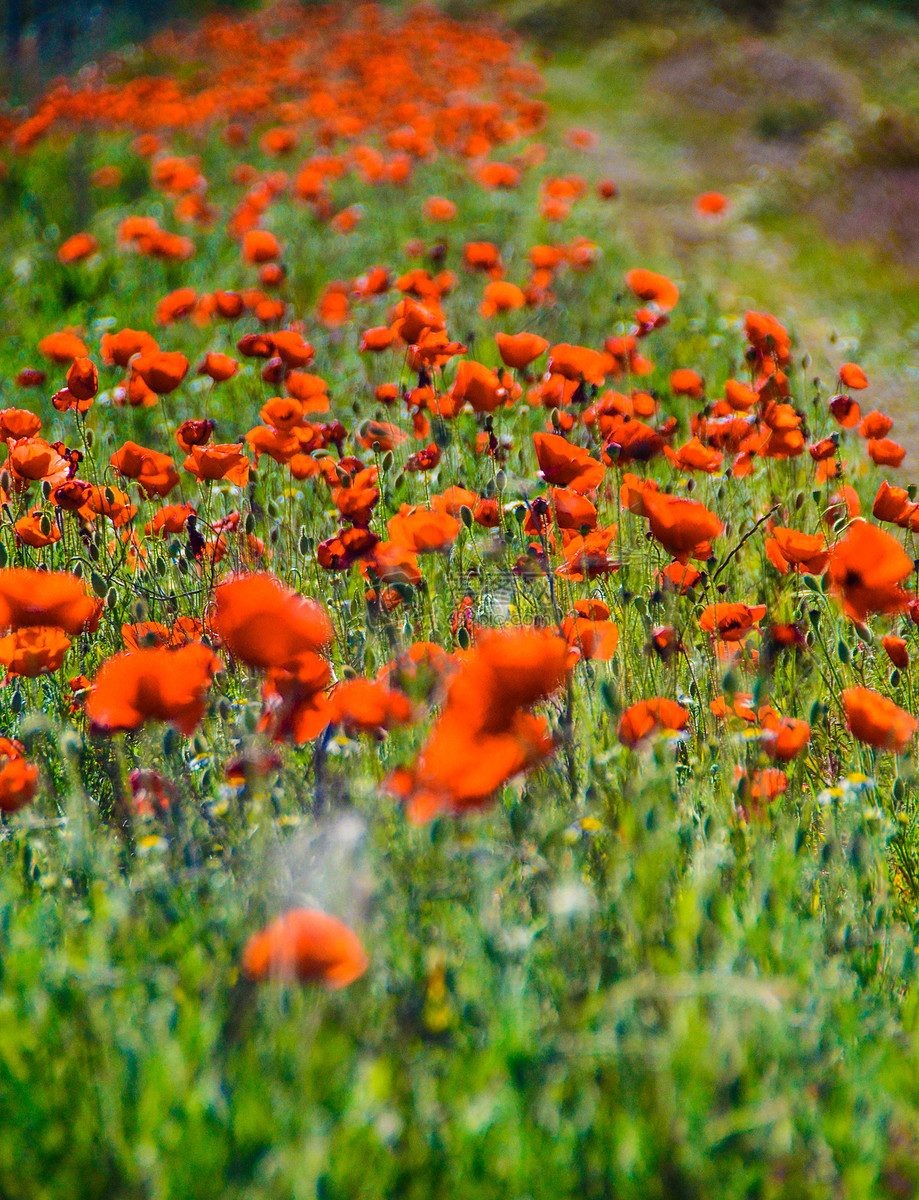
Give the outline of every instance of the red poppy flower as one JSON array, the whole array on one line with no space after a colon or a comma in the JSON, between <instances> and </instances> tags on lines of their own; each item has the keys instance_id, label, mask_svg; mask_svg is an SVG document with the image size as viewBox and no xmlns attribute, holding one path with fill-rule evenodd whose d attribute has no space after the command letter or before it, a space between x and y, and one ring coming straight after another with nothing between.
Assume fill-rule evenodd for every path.
<instances>
[{"instance_id":1,"label":"red poppy flower","mask_svg":"<svg viewBox=\"0 0 919 1200\"><path fill-rule=\"evenodd\" d=\"M159 395L168 394L177 388L187 374L189 367L188 359L179 352L158 351L140 355L132 360L131 367L139 375L150 390Z\"/></svg>"},{"instance_id":2,"label":"red poppy flower","mask_svg":"<svg viewBox=\"0 0 919 1200\"><path fill-rule=\"evenodd\" d=\"M626 283L636 297L646 303L654 303L660 311L669 312L676 304L679 298L679 291L675 284L667 277L644 269L633 269L626 273Z\"/></svg>"},{"instance_id":3,"label":"red poppy flower","mask_svg":"<svg viewBox=\"0 0 919 1200\"><path fill-rule=\"evenodd\" d=\"M299 657L325 648L332 638L332 627L327 614L321 605L286 589L272 575L254 574L233 579L218 586L215 593L215 610L212 620L214 631L233 655L252 666L264 669L272 668L295 669Z\"/></svg>"},{"instance_id":4,"label":"red poppy flower","mask_svg":"<svg viewBox=\"0 0 919 1200\"><path fill-rule=\"evenodd\" d=\"M910 597L899 585L913 571L913 564L900 545L890 535L862 520L853 521L846 536L834 546L829 562L828 569L834 592L840 595L845 613L853 620L863 622L870 612L893 612L903 610Z\"/></svg>"},{"instance_id":5,"label":"red poppy flower","mask_svg":"<svg viewBox=\"0 0 919 1200\"><path fill-rule=\"evenodd\" d=\"M223 479L236 486L244 487L248 481L250 462L237 444L224 445L193 446L183 465L185 469L202 481L213 481Z\"/></svg>"},{"instance_id":6,"label":"red poppy flower","mask_svg":"<svg viewBox=\"0 0 919 1200\"><path fill-rule=\"evenodd\" d=\"M749 606L744 603L717 603L706 607L700 616L699 624L702 630L716 635L720 640L728 642L741 640L749 634L763 617L766 611L766 605Z\"/></svg>"},{"instance_id":7,"label":"red poppy flower","mask_svg":"<svg viewBox=\"0 0 919 1200\"><path fill-rule=\"evenodd\" d=\"M364 732L380 735L389 729L410 724L414 716L412 705L403 693L378 680L352 679L336 685L332 690L329 697L331 708L330 722L342 725L349 734Z\"/></svg>"},{"instance_id":8,"label":"red poppy flower","mask_svg":"<svg viewBox=\"0 0 919 1200\"><path fill-rule=\"evenodd\" d=\"M548 349L549 343L546 339L534 334L524 332L513 335L498 332L495 336L501 358L505 365L512 369L525 370L541 355Z\"/></svg>"},{"instance_id":9,"label":"red poppy flower","mask_svg":"<svg viewBox=\"0 0 919 1200\"><path fill-rule=\"evenodd\" d=\"M787 717L782 718L772 717L764 721L764 732L762 736L763 748L770 757L784 761L789 761L798 755L809 742L811 730L809 724L805 721Z\"/></svg>"},{"instance_id":10,"label":"red poppy flower","mask_svg":"<svg viewBox=\"0 0 919 1200\"><path fill-rule=\"evenodd\" d=\"M662 731L681 732L687 725L689 718L689 712L674 701L659 696L633 704L623 712L618 725L617 736L622 744L634 749L654 735Z\"/></svg>"},{"instance_id":11,"label":"red poppy flower","mask_svg":"<svg viewBox=\"0 0 919 1200\"><path fill-rule=\"evenodd\" d=\"M18 811L31 801L37 789L38 779L37 768L18 755L10 756L0 752L0 812L11 813Z\"/></svg>"},{"instance_id":12,"label":"red poppy flower","mask_svg":"<svg viewBox=\"0 0 919 1200\"><path fill-rule=\"evenodd\" d=\"M81 581L74 576L62 573L11 568L0 571L0 628L18 629L37 626L54 626L71 634L82 632L97 614L96 600L87 594Z\"/></svg>"},{"instance_id":13,"label":"red poppy flower","mask_svg":"<svg viewBox=\"0 0 919 1200\"><path fill-rule=\"evenodd\" d=\"M31 678L56 671L61 667L65 656L71 645L70 641L60 629L53 626L33 626L17 630L0 640L0 662L6 666L10 674Z\"/></svg>"},{"instance_id":14,"label":"red poppy flower","mask_svg":"<svg viewBox=\"0 0 919 1200\"><path fill-rule=\"evenodd\" d=\"M722 523L715 515L699 503L648 490L644 495L643 502L651 534L678 560L684 563L691 557L706 559L711 556L711 539L719 536L723 531Z\"/></svg>"},{"instance_id":15,"label":"red poppy flower","mask_svg":"<svg viewBox=\"0 0 919 1200\"><path fill-rule=\"evenodd\" d=\"M450 684L444 708L428 742L411 768L397 770L388 777L387 788L406 802L410 819L421 824L443 811L459 813L488 806L497 787L547 756L554 747L544 721L525 710L555 692L567 674L568 648L564 640L543 630L516 629L481 634L477 646Z\"/></svg>"},{"instance_id":16,"label":"red poppy flower","mask_svg":"<svg viewBox=\"0 0 919 1200\"><path fill-rule=\"evenodd\" d=\"M882 645L892 663L899 669L906 669L909 665L909 655L906 639L891 634L882 637Z\"/></svg>"},{"instance_id":17,"label":"red poppy flower","mask_svg":"<svg viewBox=\"0 0 919 1200\"><path fill-rule=\"evenodd\" d=\"M880 750L901 754L907 749L914 736L919 723L912 715L900 708L889 699L870 689L861 686L842 691L842 695L846 716L847 726L856 738Z\"/></svg>"},{"instance_id":18,"label":"red poppy flower","mask_svg":"<svg viewBox=\"0 0 919 1200\"><path fill-rule=\"evenodd\" d=\"M583 494L594 490L602 482L606 469L603 464L591 457L585 449L574 445L559 435L544 433L535 433L533 438L540 470L548 483L566 487Z\"/></svg>"},{"instance_id":19,"label":"red poppy flower","mask_svg":"<svg viewBox=\"0 0 919 1200\"><path fill-rule=\"evenodd\" d=\"M304 909L293 909L283 914L249 939L242 955L242 970L248 978L259 981L274 979L286 982L318 982L330 989L344 988L365 973L368 965L368 958L357 936L342 921L322 912Z\"/></svg>"},{"instance_id":20,"label":"red poppy flower","mask_svg":"<svg viewBox=\"0 0 919 1200\"><path fill-rule=\"evenodd\" d=\"M86 715L95 732L110 734L139 728L148 720L169 722L189 737L204 715L206 694L216 671L220 668L220 661L209 648L199 643L193 643L176 650L158 648L124 652L108 660L98 672L86 704Z\"/></svg>"},{"instance_id":21,"label":"red poppy flower","mask_svg":"<svg viewBox=\"0 0 919 1200\"><path fill-rule=\"evenodd\" d=\"M839 378L842 385L851 390L861 390L868 387L868 380L864 372L861 367L854 363L845 363L840 367L839 374Z\"/></svg>"},{"instance_id":22,"label":"red poppy flower","mask_svg":"<svg viewBox=\"0 0 919 1200\"><path fill-rule=\"evenodd\" d=\"M790 566L800 573L822 574L830 555L825 539L822 535L807 535L798 531L782 527L775 527L772 531L772 537L766 539L764 548L771 562L783 574L787 574Z\"/></svg>"}]
</instances>

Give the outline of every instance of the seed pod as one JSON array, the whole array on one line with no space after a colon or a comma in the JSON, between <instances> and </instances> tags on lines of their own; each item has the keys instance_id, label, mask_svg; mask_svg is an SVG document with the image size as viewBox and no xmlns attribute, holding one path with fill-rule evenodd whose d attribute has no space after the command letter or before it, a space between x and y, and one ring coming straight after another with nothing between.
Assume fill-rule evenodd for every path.
<instances>
[{"instance_id":1,"label":"seed pod","mask_svg":"<svg viewBox=\"0 0 919 1200\"><path fill-rule=\"evenodd\" d=\"M606 708L612 712L618 712L620 708L620 704L619 699L615 685L612 680L605 680L601 685L601 697Z\"/></svg>"}]
</instances>

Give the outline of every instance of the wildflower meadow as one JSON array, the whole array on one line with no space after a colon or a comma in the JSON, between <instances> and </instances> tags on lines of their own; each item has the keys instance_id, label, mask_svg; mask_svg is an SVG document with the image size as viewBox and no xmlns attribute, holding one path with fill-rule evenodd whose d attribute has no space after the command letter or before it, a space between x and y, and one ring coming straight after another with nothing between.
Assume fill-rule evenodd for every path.
<instances>
[{"instance_id":1,"label":"wildflower meadow","mask_svg":"<svg viewBox=\"0 0 919 1200\"><path fill-rule=\"evenodd\" d=\"M835 345L821 368L783 310L721 310L712 279L685 277L630 244L618 222L626 188L607 170L598 134L558 119L529 47L482 17L458 22L433 8L278 3L202 18L112 53L0 114L0 1109L0 1195L11 1200L467 1198L898 1198L919 1195L919 845L913 664L919 644L919 509L910 456L868 366ZM733 198L707 189L684 216L703 235L732 222Z\"/></svg>"}]
</instances>

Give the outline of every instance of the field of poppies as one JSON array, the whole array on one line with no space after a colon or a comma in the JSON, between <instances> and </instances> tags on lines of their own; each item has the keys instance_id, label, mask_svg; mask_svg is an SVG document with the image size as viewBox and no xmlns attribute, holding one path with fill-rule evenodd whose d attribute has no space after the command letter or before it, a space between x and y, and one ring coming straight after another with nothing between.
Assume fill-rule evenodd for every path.
<instances>
[{"instance_id":1,"label":"field of poppies","mask_svg":"<svg viewBox=\"0 0 919 1200\"><path fill-rule=\"evenodd\" d=\"M598 136L554 117L538 69L508 34L436 12L278 2L254 14L216 17L113 54L24 107L0 110L0 790L0 1196L12 1198L456 1198L910 1197L919 1193L919 1079L917 722L911 663L919 642L919 504L896 428L861 363L839 358L820 377L782 311L719 312L706 279L674 279L628 246ZM686 215L704 231L731 220L731 201L711 190Z\"/></svg>"}]
</instances>

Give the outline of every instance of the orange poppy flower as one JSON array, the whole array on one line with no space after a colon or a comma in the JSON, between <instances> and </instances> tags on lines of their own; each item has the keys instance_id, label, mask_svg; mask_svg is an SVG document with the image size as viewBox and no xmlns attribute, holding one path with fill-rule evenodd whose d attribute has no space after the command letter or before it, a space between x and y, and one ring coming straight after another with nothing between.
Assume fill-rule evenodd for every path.
<instances>
[{"instance_id":1,"label":"orange poppy flower","mask_svg":"<svg viewBox=\"0 0 919 1200\"><path fill-rule=\"evenodd\" d=\"M117 365L123 368L127 367L131 358L136 354L148 356L159 351L158 343L149 333L126 328L116 333L104 333L101 340L101 351L103 359L107 365Z\"/></svg>"},{"instance_id":2,"label":"orange poppy flower","mask_svg":"<svg viewBox=\"0 0 919 1200\"><path fill-rule=\"evenodd\" d=\"M10 674L31 678L58 670L61 666L71 642L60 629L54 626L33 626L17 630L0 640L0 663L6 666Z\"/></svg>"},{"instance_id":3,"label":"orange poppy flower","mask_svg":"<svg viewBox=\"0 0 919 1200\"><path fill-rule=\"evenodd\" d=\"M772 530L772 538L766 539L764 548L771 562L783 574L787 574L790 566L799 573L822 574L830 555L823 535L807 535L798 531L782 527L777 527Z\"/></svg>"},{"instance_id":4,"label":"orange poppy flower","mask_svg":"<svg viewBox=\"0 0 919 1200\"><path fill-rule=\"evenodd\" d=\"M249 939L242 955L242 971L249 979L260 981L274 979L286 982L319 982L329 989L338 989L349 985L365 973L369 960L357 936L341 921L323 912L301 908L287 911Z\"/></svg>"},{"instance_id":5,"label":"orange poppy flower","mask_svg":"<svg viewBox=\"0 0 919 1200\"><path fill-rule=\"evenodd\" d=\"M705 387L703 379L696 371L682 367L672 372L670 378L670 387L674 395L685 395L693 399L701 399L704 395Z\"/></svg>"},{"instance_id":6,"label":"orange poppy flower","mask_svg":"<svg viewBox=\"0 0 919 1200\"><path fill-rule=\"evenodd\" d=\"M450 396L457 407L467 402L477 412L491 413L507 400L508 394L497 374L478 362L465 360L459 364Z\"/></svg>"},{"instance_id":7,"label":"orange poppy flower","mask_svg":"<svg viewBox=\"0 0 919 1200\"><path fill-rule=\"evenodd\" d=\"M380 353L390 348L395 340L395 333L387 325L368 329L363 332L359 349L359 353Z\"/></svg>"},{"instance_id":8,"label":"orange poppy flower","mask_svg":"<svg viewBox=\"0 0 919 1200\"><path fill-rule=\"evenodd\" d=\"M653 303L660 311L667 312L673 309L678 301L680 293L675 284L668 277L643 269L639 268L628 271L625 277L627 285L636 297L646 303Z\"/></svg>"},{"instance_id":9,"label":"orange poppy flower","mask_svg":"<svg viewBox=\"0 0 919 1200\"><path fill-rule=\"evenodd\" d=\"M702 578L701 572L689 564L676 560L660 571L658 576L661 587L684 594L698 584Z\"/></svg>"},{"instance_id":10,"label":"orange poppy flower","mask_svg":"<svg viewBox=\"0 0 919 1200\"><path fill-rule=\"evenodd\" d=\"M242 575L220 585L215 591L215 609L211 624L216 634L235 657L257 668L295 669L299 659L324 648L331 640L333 626L321 605L286 589L272 576L265 574Z\"/></svg>"},{"instance_id":11,"label":"orange poppy flower","mask_svg":"<svg viewBox=\"0 0 919 1200\"><path fill-rule=\"evenodd\" d=\"M175 390L185 377L189 368L188 359L180 352L157 351L147 354L142 354L132 360L131 367L141 378L150 390L159 395L168 394Z\"/></svg>"},{"instance_id":12,"label":"orange poppy flower","mask_svg":"<svg viewBox=\"0 0 919 1200\"><path fill-rule=\"evenodd\" d=\"M234 376L239 368L238 362L230 357L221 353L209 352L198 366L196 374L209 376L214 383L225 382Z\"/></svg>"},{"instance_id":13,"label":"orange poppy flower","mask_svg":"<svg viewBox=\"0 0 919 1200\"><path fill-rule=\"evenodd\" d=\"M325 570L346 570L362 559L372 554L380 540L378 535L363 527L356 527L343 530L337 535L320 543L316 548L317 563Z\"/></svg>"},{"instance_id":14,"label":"orange poppy flower","mask_svg":"<svg viewBox=\"0 0 919 1200\"><path fill-rule=\"evenodd\" d=\"M728 379L725 384L725 398L732 409L742 412L749 411L759 400L759 394L752 388L733 379Z\"/></svg>"},{"instance_id":15,"label":"orange poppy flower","mask_svg":"<svg viewBox=\"0 0 919 1200\"><path fill-rule=\"evenodd\" d=\"M696 213L702 216L715 217L723 216L729 209L729 201L722 193L715 191L709 191L696 196L693 202L693 207Z\"/></svg>"},{"instance_id":16,"label":"orange poppy flower","mask_svg":"<svg viewBox=\"0 0 919 1200\"><path fill-rule=\"evenodd\" d=\"M716 515L699 503L648 490L644 495L643 502L645 513L649 521L650 532L660 544L682 564L690 558L705 559L711 557L711 539L720 536L723 531L723 525Z\"/></svg>"},{"instance_id":17,"label":"orange poppy flower","mask_svg":"<svg viewBox=\"0 0 919 1200\"><path fill-rule=\"evenodd\" d=\"M568 380L602 385L609 368L609 356L584 346L560 343L550 347L548 369L550 374L559 375Z\"/></svg>"},{"instance_id":18,"label":"orange poppy flower","mask_svg":"<svg viewBox=\"0 0 919 1200\"><path fill-rule=\"evenodd\" d=\"M906 669L909 665L909 654L906 640L899 636L890 634L882 637L882 645L892 663L899 669Z\"/></svg>"},{"instance_id":19,"label":"orange poppy flower","mask_svg":"<svg viewBox=\"0 0 919 1200\"><path fill-rule=\"evenodd\" d=\"M445 222L453 220L456 216L457 210L456 204L444 197L432 196L425 200L423 207L423 213L426 219L437 222Z\"/></svg>"},{"instance_id":20,"label":"orange poppy flower","mask_svg":"<svg viewBox=\"0 0 919 1200\"><path fill-rule=\"evenodd\" d=\"M605 616L594 616L578 613L566 618L562 626L562 632L569 646L584 658L600 661L607 661L611 659L618 645L619 639L619 630L615 623L608 619L610 611L606 610Z\"/></svg>"},{"instance_id":21,"label":"orange poppy flower","mask_svg":"<svg viewBox=\"0 0 919 1200\"><path fill-rule=\"evenodd\" d=\"M861 390L868 387L868 380L864 372L861 367L854 363L845 363L840 367L839 374L839 378L842 385L850 390Z\"/></svg>"},{"instance_id":22,"label":"orange poppy flower","mask_svg":"<svg viewBox=\"0 0 919 1200\"><path fill-rule=\"evenodd\" d=\"M184 287L170 293L159 301L155 307L154 318L156 324L162 326L170 325L190 315L194 309L198 299L195 290L189 287Z\"/></svg>"},{"instance_id":23,"label":"orange poppy flower","mask_svg":"<svg viewBox=\"0 0 919 1200\"><path fill-rule=\"evenodd\" d=\"M891 751L901 755L910 745L919 724L913 716L879 693L865 687L856 687L842 691L847 726L857 739L882 751Z\"/></svg>"},{"instance_id":24,"label":"orange poppy flower","mask_svg":"<svg viewBox=\"0 0 919 1200\"><path fill-rule=\"evenodd\" d=\"M891 487L885 479L881 484L873 502L872 513L878 520L890 522L915 531L919 530L919 502L911 500L906 489L897 487Z\"/></svg>"},{"instance_id":25,"label":"orange poppy flower","mask_svg":"<svg viewBox=\"0 0 919 1200\"><path fill-rule=\"evenodd\" d=\"M526 302L525 294L519 287L504 280L494 280L487 284L484 290L483 299L479 306L479 314L486 319L498 314L522 308Z\"/></svg>"},{"instance_id":26,"label":"orange poppy flower","mask_svg":"<svg viewBox=\"0 0 919 1200\"><path fill-rule=\"evenodd\" d=\"M859 435L866 439L884 439L893 426L893 420L875 409L863 418L859 426Z\"/></svg>"},{"instance_id":27,"label":"orange poppy flower","mask_svg":"<svg viewBox=\"0 0 919 1200\"><path fill-rule=\"evenodd\" d=\"M266 230L255 229L245 232L242 242L242 253L243 261L250 264L259 264L272 261L280 256L281 252L280 244L274 234Z\"/></svg>"},{"instance_id":28,"label":"orange poppy flower","mask_svg":"<svg viewBox=\"0 0 919 1200\"><path fill-rule=\"evenodd\" d=\"M31 801L37 789L38 781L38 769L20 756L8 756L0 753L0 812L11 813L18 811Z\"/></svg>"},{"instance_id":29,"label":"orange poppy flower","mask_svg":"<svg viewBox=\"0 0 919 1200\"><path fill-rule=\"evenodd\" d=\"M906 453L905 448L896 443L890 439L884 438L882 439L870 439L867 444L867 451L870 458L878 465L882 466L897 467L901 466Z\"/></svg>"},{"instance_id":30,"label":"orange poppy flower","mask_svg":"<svg viewBox=\"0 0 919 1200\"><path fill-rule=\"evenodd\" d=\"M118 450L113 453L110 459L111 465L118 474L137 481L144 494L148 497L164 497L179 483L179 476L172 459L167 455L141 446L129 440Z\"/></svg>"},{"instance_id":31,"label":"orange poppy flower","mask_svg":"<svg viewBox=\"0 0 919 1200\"><path fill-rule=\"evenodd\" d=\"M544 720L525 711L560 688L567 674L568 647L563 639L542 630L524 628L481 634L477 646L450 683L445 706L428 741L412 766L395 771L387 779L387 788L406 803L409 820L422 824L442 811L456 814L487 807L499 786L546 757L554 747Z\"/></svg>"},{"instance_id":32,"label":"orange poppy flower","mask_svg":"<svg viewBox=\"0 0 919 1200\"><path fill-rule=\"evenodd\" d=\"M237 444L219 445L193 446L183 465L185 469L202 481L213 481L224 479L229 483L239 487L244 487L248 481L250 462Z\"/></svg>"},{"instance_id":33,"label":"orange poppy flower","mask_svg":"<svg viewBox=\"0 0 919 1200\"><path fill-rule=\"evenodd\" d=\"M331 707L330 722L342 725L349 735L364 732L380 735L386 730L411 724L414 716L412 705L403 693L378 680L352 679L336 685L332 690L329 697Z\"/></svg>"},{"instance_id":34,"label":"orange poppy flower","mask_svg":"<svg viewBox=\"0 0 919 1200\"><path fill-rule=\"evenodd\" d=\"M89 351L82 339L72 330L66 330L49 334L38 343L38 349L41 354L57 364L66 365L79 357L88 357Z\"/></svg>"},{"instance_id":35,"label":"orange poppy flower","mask_svg":"<svg viewBox=\"0 0 919 1200\"><path fill-rule=\"evenodd\" d=\"M540 336L524 332L516 335L497 333L495 338L502 360L509 368L519 370L526 370L532 362L547 350L550 342Z\"/></svg>"},{"instance_id":36,"label":"orange poppy flower","mask_svg":"<svg viewBox=\"0 0 919 1200\"><path fill-rule=\"evenodd\" d=\"M16 374L15 381L18 386L24 388L33 388L42 386L46 380L46 374L44 371L32 368L24 368Z\"/></svg>"},{"instance_id":37,"label":"orange poppy flower","mask_svg":"<svg viewBox=\"0 0 919 1200\"><path fill-rule=\"evenodd\" d=\"M729 642L742 640L749 634L763 617L766 611L766 605L749 606L744 603L719 603L707 606L703 611L699 618L700 628L704 631L716 635L719 640Z\"/></svg>"},{"instance_id":38,"label":"orange poppy flower","mask_svg":"<svg viewBox=\"0 0 919 1200\"><path fill-rule=\"evenodd\" d=\"M120 528L133 519L137 512L136 506L131 503L127 494L114 487L101 488L89 484L84 503L77 512L85 520L92 521L99 516L104 516L110 519L115 528Z\"/></svg>"},{"instance_id":39,"label":"orange poppy flower","mask_svg":"<svg viewBox=\"0 0 919 1200\"><path fill-rule=\"evenodd\" d=\"M870 612L900 612L906 605L910 597L899 585L913 571L913 564L900 545L888 534L863 520L853 521L846 536L834 546L828 565L828 571L834 592L841 597L844 612L853 620L863 622Z\"/></svg>"},{"instance_id":40,"label":"orange poppy flower","mask_svg":"<svg viewBox=\"0 0 919 1200\"><path fill-rule=\"evenodd\" d=\"M98 373L96 367L88 357L77 357L72 362L67 373L67 388L78 401L89 401L94 398L98 390Z\"/></svg>"},{"instance_id":41,"label":"orange poppy flower","mask_svg":"<svg viewBox=\"0 0 919 1200\"><path fill-rule=\"evenodd\" d=\"M94 732L108 734L137 729L150 720L169 722L189 737L205 715L205 699L215 672L220 669L220 661L209 648L200 643L192 643L175 650L159 648L123 652L108 660L98 672L86 702L86 715Z\"/></svg>"},{"instance_id":42,"label":"orange poppy flower","mask_svg":"<svg viewBox=\"0 0 919 1200\"><path fill-rule=\"evenodd\" d=\"M749 311L745 314L744 328L748 341L761 357L771 359L778 365L783 366L789 363L791 355L791 342L787 331L772 314Z\"/></svg>"},{"instance_id":43,"label":"orange poppy flower","mask_svg":"<svg viewBox=\"0 0 919 1200\"><path fill-rule=\"evenodd\" d=\"M611 526L592 530L585 535L573 535L567 541L564 548L564 563L555 571L559 575L577 581L585 579L592 579L618 571L620 564L609 552L617 534L617 526Z\"/></svg>"},{"instance_id":44,"label":"orange poppy flower","mask_svg":"<svg viewBox=\"0 0 919 1200\"><path fill-rule=\"evenodd\" d=\"M40 549L60 541L63 535L60 529L42 509L38 508L33 510L16 522L14 527L19 541L33 548Z\"/></svg>"},{"instance_id":45,"label":"orange poppy flower","mask_svg":"<svg viewBox=\"0 0 919 1200\"><path fill-rule=\"evenodd\" d=\"M540 471L548 483L569 488L583 495L597 488L602 481L606 470L602 463L591 457L585 449L574 445L561 436L542 432L533 434L533 439Z\"/></svg>"},{"instance_id":46,"label":"orange poppy flower","mask_svg":"<svg viewBox=\"0 0 919 1200\"><path fill-rule=\"evenodd\" d=\"M71 634L82 632L97 614L96 600L87 594L81 581L74 576L62 573L38 571L20 568L0 569L0 628L19 629L38 626L54 626Z\"/></svg>"},{"instance_id":47,"label":"orange poppy flower","mask_svg":"<svg viewBox=\"0 0 919 1200\"><path fill-rule=\"evenodd\" d=\"M811 730L809 724L805 721L786 717L782 718L770 717L763 722L765 728L762 737L763 748L770 757L783 761L789 761L798 755L809 742Z\"/></svg>"},{"instance_id":48,"label":"orange poppy flower","mask_svg":"<svg viewBox=\"0 0 919 1200\"><path fill-rule=\"evenodd\" d=\"M693 437L690 441L676 451L667 445L662 448L666 457L681 471L701 471L708 474L712 474L720 469L724 459L724 455L703 445L698 437Z\"/></svg>"},{"instance_id":49,"label":"orange poppy flower","mask_svg":"<svg viewBox=\"0 0 919 1200\"><path fill-rule=\"evenodd\" d=\"M686 727L689 719L689 712L674 701L659 696L633 704L622 713L618 726L617 735L620 742L631 749L638 748L651 737L663 731L679 733Z\"/></svg>"},{"instance_id":50,"label":"orange poppy flower","mask_svg":"<svg viewBox=\"0 0 919 1200\"><path fill-rule=\"evenodd\" d=\"M860 408L857 402L845 393L832 398L829 404L829 411L836 421L844 428L853 428L859 423L861 416Z\"/></svg>"},{"instance_id":51,"label":"orange poppy flower","mask_svg":"<svg viewBox=\"0 0 919 1200\"><path fill-rule=\"evenodd\" d=\"M443 512L438 512L423 508L403 505L397 514L388 520L387 527L390 539L394 543L401 544L413 553L444 553L450 550L459 532L460 524L456 519Z\"/></svg>"},{"instance_id":52,"label":"orange poppy flower","mask_svg":"<svg viewBox=\"0 0 919 1200\"><path fill-rule=\"evenodd\" d=\"M40 417L24 409L7 408L0 411L0 439L8 441L13 440L34 438L39 432L42 424Z\"/></svg>"},{"instance_id":53,"label":"orange poppy flower","mask_svg":"<svg viewBox=\"0 0 919 1200\"><path fill-rule=\"evenodd\" d=\"M84 232L73 235L62 243L57 252L58 261L63 264L68 265L86 259L96 252L98 248L98 241L93 235Z\"/></svg>"}]
</instances>

